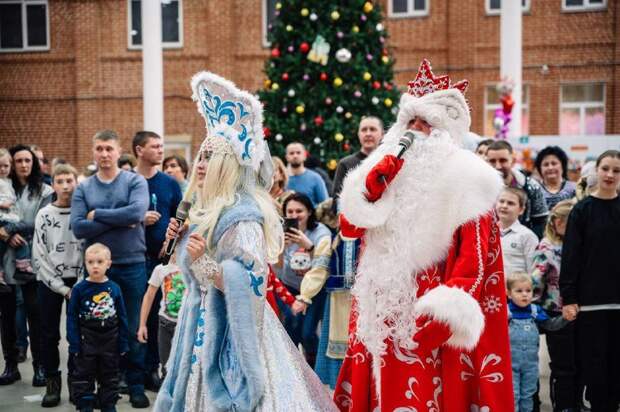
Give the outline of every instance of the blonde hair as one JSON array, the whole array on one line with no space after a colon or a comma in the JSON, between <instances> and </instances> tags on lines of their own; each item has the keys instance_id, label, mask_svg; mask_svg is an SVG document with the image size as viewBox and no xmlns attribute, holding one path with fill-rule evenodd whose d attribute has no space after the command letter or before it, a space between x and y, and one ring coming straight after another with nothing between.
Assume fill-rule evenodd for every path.
<instances>
[{"instance_id":1,"label":"blonde hair","mask_svg":"<svg viewBox=\"0 0 620 412\"><path fill-rule=\"evenodd\" d=\"M284 163L280 158L276 156L272 156L272 160L274 168L274 177L277 170L281 175L283 179L281 183L281 188L284 189L287 187L288 181L288 175L286 167ZM278 183L276 182L274 181L274 183Z\"/></svg>"},{"instance_id":2,"label":"blonde hair","mask_svg":"<svg viewBox=\"0 0 620 412\"><path fill-rule=\"evenodd\" d=\"M532 277L528 274L524 272L515 272L508 275L506 280L507 286L507 290L510 292L517 283L522 283L526 282L533 286Z\"/></svg>"},{"instance_id":3,"label":"blonde hair","mask_svg":"<svg viewBox=\"0 0 620 412\"><path fill-rule=\"evenodd\" d=\"M70 164L62 163L57 165L53 168L52 175L52 182L56 176L59 175L68 174L72 174L76 179L77 181L78 174L77 170L72 166Z\"/></svg>"},{"instance_id":4,"label":"blonde hair","mask_svg":"<svg viewBox=\"0 0 620 412\"><path fill-rule=\"evenodd\" d=\"M7 156L11 157L10 156L10 152L5 148L0 148L0 158Z\"/></svg>"},{"instance_id":5,"label":"blonde hair","mask_svg":"<svg viewBox=\"0 0 620 412\"><path fill-rule=\"evenodd\" d=\"M562 243L562 237L556 232L555 222L559 219L566 221L574 204L574 200L568 199L559 202L553 207L548 218L545 228L544 232L544 236L548 239L554 244L558 244Z\"/></svg>"},{"instance_id":6,"label":"blonde hair","mask_svg":"<svg viewBox=\"0 0 620 412\"><path fill-rule=\"evenodd\" d=\"M279 215L274 205L271 197L263 188L256 184L256 175L252 169L240 166L234 154L213 153L209 159L202 187L198 188L198 182L196 170L200 159L200 154L195 160L191 177L184 199L190 201L195 198L189 214L190 222L198 224L197 233L207 233L207 245L209 251L213 252L214 229L223 210L234 205L238 198L238 193L248 193L257 204L263 215L263 229L266 246L266 255L268 263L276 263L283 246L283 238Z\"/></svg>"},{"instance_id":7,"label":"blonde hair","mask_svg":"<svg viewBox=\"0 0 620 412\"><path fill-rule=\"evenodd\" d=\"M101 243L95 243L91 245L85 250L85 256L89 254L90 253L101 253L105 255L108 260L111 260L111 252L109 248L103 244Z\"/></svg>"}]
</instances>

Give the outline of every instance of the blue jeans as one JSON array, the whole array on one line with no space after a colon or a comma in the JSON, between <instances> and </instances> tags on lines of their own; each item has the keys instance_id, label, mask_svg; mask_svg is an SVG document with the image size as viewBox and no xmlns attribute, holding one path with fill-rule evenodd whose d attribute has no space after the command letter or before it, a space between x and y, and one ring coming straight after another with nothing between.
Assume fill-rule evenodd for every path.
<instances>
[{"instance_id":1,"label":"blue jeans","mask_svg":"<svg viewBox=\"0 0 620 412\"><path fill-rule=\"evenodd\" d=\"M108 278L118 284L122 292L127 314L129 350L127 357L127 361L126 378L130 393L144 393L144 388L145 362L146 346L137 341L137 332L139 325L139 319L141 306L143 297L146 290L146 268L144 262L129 264L113 264L107 274Z\"/></svg>"},{"instance_id":2,"label":"blue jeans","mask_svg":"<svg viewBox=\"0 0 620 412\"><path fill-rule=\"evenodd\" d=\"M312 304L308 306L305 315L301 313L295 316L288 305L282 305L281 309L284 315L284 326L291 339L296 346L301 343L310 366L314 369L314 363L318 349L319 338L317 332L318 322L322 319L326 295L324 287L317 295L312 298ZM290 292L295 296L299 294L299 291L287 286Z\"/></svg>"}]
</instances>

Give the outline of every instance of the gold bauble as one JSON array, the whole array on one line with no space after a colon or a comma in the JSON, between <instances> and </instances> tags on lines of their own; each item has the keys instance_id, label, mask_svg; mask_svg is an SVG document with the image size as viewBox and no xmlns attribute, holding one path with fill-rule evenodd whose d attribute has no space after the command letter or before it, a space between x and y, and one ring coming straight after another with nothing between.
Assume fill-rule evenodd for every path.
<instances>
[{"instance_id":1,"label":"gold bauble","mask_svg":"<svg viewBox=\"0 0 620 412\"><path fill-rule=\"evenodd\" d=\"M366 71L363 75L363 79L366 81L368 81L372 79L372 77L371 73L367 72Z\"/></svg>"},{"instance_id":2,"label":"gold bauble","mask_svg":"<svg viewBox=\"0 0 620 412\"><path fill-rule=\"evenodd\" d=\"M279 84L275 82L271 84L271 89L275 91L279 89Z\"/></svg>"},{"instance_id":3,"label":"gold bauble","mask_svg":"<svg viewBox=\"0 0 620 412\"><path fill-rule=\"evenodd\" d=\"M340 18L340 14L337 10L333 10L335 11L332 11L331 16L330 14L332 20L336 21L337 20Z\"/></svg>"},{"instance_id":4,"label":"gold bauble","mask_svg":"<svg viewBox=\"0 0 620 412\"><path fill-rule=\"evenodd\" d=\"M365 3L363 7L363 11L366 13L370 13L373 9L374 8L373 4L369 1Z\"/></svg>"},{"instance_id":5,"label":"gold bauble","mask_svg":"<svg viewBox=\"0 0 620 412\"><path fill-rule=\"evenodd\" d=\"M295 109L298 114L303 114L305 110L305 107L303 105L299 105L295 107L297 108Z\"/></svg>"},{"instance_id":6,"label":"gold bauble","mask_svg":"<svg viewBox=\"0 0 620 412\"><path fill-rule=\"evenodd\" d=\"M391 107L393 103L392 99L388 98L387 97L384 101L384 105L387 107Z\"/></svg>"},{"instance_id":7,"label":"gold bauble","mask_svg":"<svg viewBox=\"0 0 620 412\"><path fill-rule=\"evenodd\" d=\"M342 86L343 82L343 81L340 77L336 77L333 81L333 83L335 87L339 87Z\"/></svg>"},{"instance_id":8,"label":"gold bauble","mask_svg":"<svg viewBox=\"0 0 620 412\"><path fill-rule=\"evenodd\" d=\"M309 15L309 10L306 8L302 8L300 12L301 16L305 17Z\"/></svg>"},{"instance_id":9,"label":"gold bauble","mask_svg":"<svg viewBox=\"0 0 620 412\"><path fill-rule=\"evenodd\" d=\"M341 133L339 132L334 135L334 139L338 142L340 142L344 140L344 135Z\"/></svg>"}]
</instances>

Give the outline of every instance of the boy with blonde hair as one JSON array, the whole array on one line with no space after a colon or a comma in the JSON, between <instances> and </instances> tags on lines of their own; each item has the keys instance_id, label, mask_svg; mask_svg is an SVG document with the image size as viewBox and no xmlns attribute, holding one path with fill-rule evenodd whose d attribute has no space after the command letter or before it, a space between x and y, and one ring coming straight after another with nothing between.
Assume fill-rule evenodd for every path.
<instances>
[{"instance_id":1,"label":"boy with blonde hair","mask_svg":"<svg viewBox=\"0 0 620 412\"><path fill-rule=\"evenodd\" d=\"M127 317L120 288L117 284L106 277L106 273L112 264L110 249L100 243L95 243L86 249L84 259L88 277L83 281L75 285L71 293L67 321L67 338L69 342L69 351L74 363L73 394L78 411L91 412L95 404L94 385L97 378L99 403L103 412L116 412L115 405L118 397L119 365L120 356L129 350L128 339Z\"/></svg>"}]
</instances>

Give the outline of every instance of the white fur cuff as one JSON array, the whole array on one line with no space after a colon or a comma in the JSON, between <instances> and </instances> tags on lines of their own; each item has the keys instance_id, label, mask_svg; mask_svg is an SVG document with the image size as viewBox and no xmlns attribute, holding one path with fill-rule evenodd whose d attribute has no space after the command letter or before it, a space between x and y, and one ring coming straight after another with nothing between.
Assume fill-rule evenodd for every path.
<instances>
[{"instance_id":1,"label":"white fur cuff","mask_svg":"<svg viewBox=\"0 0 620 412\"><path fill-rule=\"evenodd\" d=\"M483 331L484 327L484 316L480 307L476 299L466 292L457 287L451 287L440 285L422 296L416 303L416 315L426 315L438 321L446 323L450 328L452 335L446 345L456 348L471 350L476 346Z\"/></svg>"}]
</instances>

